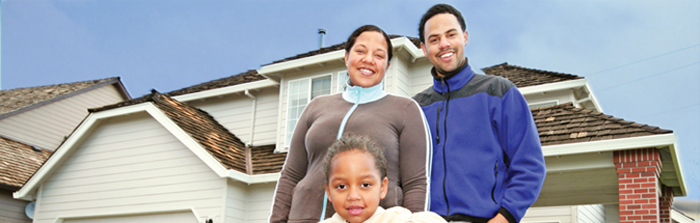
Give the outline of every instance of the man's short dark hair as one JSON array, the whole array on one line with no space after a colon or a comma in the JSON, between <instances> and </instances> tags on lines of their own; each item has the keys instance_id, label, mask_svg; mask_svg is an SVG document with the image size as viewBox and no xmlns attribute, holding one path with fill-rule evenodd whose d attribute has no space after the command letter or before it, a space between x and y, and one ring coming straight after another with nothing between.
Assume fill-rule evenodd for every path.
<instances>
[{"instance_id":1,"label":"man's short dark hair","mask_svg":"<svg viewBox=\"0 0 700 223\"><path fill-rule=\"evenodd\" d=\"M461 25L462 31L466 31L466 24L464 19L461 13L457 9L452 6L448 4L436 4L429 9L423 16L420 22L419 29L419 36L421 43L425 43L424 30L426 22L431 18L436 15L446 13L454 15L457 19Z\"/></svg>"},{"instance_id":2,"label":"man's short dark hair","mask_svg":"<svg viewBox=\"0 0 700 223\"><path fill-rule=\"evenodd\" d=\"M385 39L386 40L388 49L387 50L387 62L388 62L392 59L393 53L393 47L390 39L388 35L380 28L374 25L365 25L358 28L351 34L346 42L345 49L346 52L349 53L357 38L358 37L363 33L368 31L372 31L381 33Z\"/></svg>"}]
</instances>

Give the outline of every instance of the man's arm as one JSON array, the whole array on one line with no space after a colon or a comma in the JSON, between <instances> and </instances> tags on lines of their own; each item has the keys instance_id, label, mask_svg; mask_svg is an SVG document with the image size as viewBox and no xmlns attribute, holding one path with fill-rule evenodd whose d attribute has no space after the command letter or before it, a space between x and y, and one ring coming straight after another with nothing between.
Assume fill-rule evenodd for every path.
<instances>
[{"instance_id":1,"label":"man's arm","mask_svg":"<svg viewBox=\"0 0 700 223\"><path fill-rule=\"evenodd\" d=\"M546 173L546 168L539 138L539 135L530 110L524 98L514 85L506 93L503 97L500 110L501 114L499 136L503 148L506 155L506 162L507 166L504 193L501 201L502 207L498 212L510 222L519 222L527 210L536 200L539 195Z\"/></svg>"}]
</instances>

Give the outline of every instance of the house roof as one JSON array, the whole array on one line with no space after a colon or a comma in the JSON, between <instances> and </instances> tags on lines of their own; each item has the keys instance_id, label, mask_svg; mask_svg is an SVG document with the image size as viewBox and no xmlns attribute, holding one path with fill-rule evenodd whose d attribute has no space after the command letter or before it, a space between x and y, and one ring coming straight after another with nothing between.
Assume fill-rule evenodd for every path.
<instances>
[{"instance_id":1,"label":"house roof","mask_svg":"<svg viewBox=\"0 0 700 223\"><path fill-rule=\"evenodd\" d=\"M152 102L183 130L194 139L221 164L228 169L231 169L246 173L245 146L241 140L226 129L216 121L206 112L183 103L161 94L155 91L147 99Z\"/></svg>"},{"instance_id":2,"label":"house roof","mask_svg":"<svg viewBox=\"0 0 700 223\"><path fill-rule=\"evenodd\" d=\"M623 120L600 112L578 108L574 107L572 103L540 108L531 109L538 130L542 146L582 142L586 142L654 135L668 134L673 132L670 130L666 130L656 127Z\"/></svg>"},{"instance_id":3,"label":"house roof","mask_svg":"<svg viewBox=\"0 0 700 223\"><path fill-rule=\"evenodd\" d=\"M273 63L263 65L263 66L273 64L280 63L293 60L322 54L339 50L344 50L346 41L342 43L333 45L328 47L324 47L317 50L314 50L283 59L275 61L271 62ZM405 37L409 39L416 47L420 48L420 41L418 38L405 36L401 35L389 35L389 38L392 39L403 37Z\"/></svg>"},{"instance_id":4,"label":"house roof","mask_svg":"<svg viewBox=\"0 0 700 223\"><path fill-rule=\"evenodd\" d=\"M280 172L285 161L287 153L274 153L275 145L267 145L269 146L253 147L251 150L251 158L252 170L253 174L275 173Z\"/></svg>"},{"instance_id":5,"label":"house roof","mask_svg":"<svg viewBox=\"0 0 700 223\"><path fill-rule=\"evenodd\" d=\"M530 86L559 82L578 79L583 79L583 78L575 75L528 68L503 63L501 64L481 69L487 74L501 76L511 81L519 88Z\"/></svg>"},{"instance_id":6,"label":"house roof","mask_svg":"<svg viewBox=\"0 0 700 223\"><path fill-rule=\"evenodd\" d=\"M12 190L16 190L22 187L27 180L36 172L52 153L47 150L38 149L26 144L2 137L0 137L0 188L4 188Z\"/></svg>"},{"instance_id":7,"label":"house roof","mask_svg":"<svg viewBox=\"0 0 700 223\"><path fill-rule=\"evenodd\" d=\"M102 79L78 82L52 85L4 90L0 91L0 119L14 114L50 103L72 95L110 84L119 83L119 77L114 77ZM129 97L124 90L125 97L129 99Z\"/></svg>"}]
</instances>

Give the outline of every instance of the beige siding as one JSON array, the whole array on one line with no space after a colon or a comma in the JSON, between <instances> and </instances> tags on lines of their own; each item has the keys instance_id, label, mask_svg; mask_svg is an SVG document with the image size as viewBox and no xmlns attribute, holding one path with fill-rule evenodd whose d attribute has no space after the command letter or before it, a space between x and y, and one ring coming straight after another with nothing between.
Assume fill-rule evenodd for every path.
<instances>
[{"instance_id":1,"label":"beige siding","mask_svg":"<svg viewBox=\"0 0 700 223\"><path fill-rule=\"evenodd\" d=\"M550 207L532 207L528 209L525 215L521 220L521 222L526 223L557 222L564 223L570 223L574 222L573 220L575 212L575 206L554 206Z\"/></svg>"},{"instance_id":2,"label":"beige siding","mask_svg":"<svg viewBox=\"0 0 700 223\"><path fill-rule=\"evenodd\" d=\"M247 215L246 210L247 189L247 185L238 181L228 180L226 195L225 215L224 213L225 223L239 223L246 222L246 217Z\"/></svg>"},{"instance_id":3,"label":"beige siding","mask_svg":"<svg viewBox=\"0 0 700 223\"><path fill-rule=\"evenodd\" d=\"M29 202L21 200L16 200L12 198L12 192L10 191L0 190L0 222L5 223L3 222L22 223L30 223L32 220L28 218L25 214L25 207Z\"/></svg>"},{"instance_id":4,"label":"beige siding","mask_svg":"<svg viewBox=\"0 0 700 223\"><path fill-rule=\"evenodd\" d=\"M204 218L215 218L221 215L225 181L217 175L161 125L146 113L140 113L121 117L111 118L98 125L97 129L87 135L85 139L74 151L55 171L42 186L38 200L35 222L52 222L59 216L104 215L118 213L149 213L192 208L197 216Z\"/></svg>"},{"instance_id":5,"label":"beige siding","mask_svg":"<svg viewBox=\"0 0 700 223\"><path fill-rule=\"evenodd\" d=\"M179 223L198 223L198 220L192 212L182 211L184 212L162 213L155 213L132 215L118 216L114 216L98 217L90 218L68 219L63 221L63 223L122 223L126 222L133 223L149 223L156 222Z\"/></svg>"},{"instance_id":6,"label":"beige siding","mask_svg":"<svg viewBox=\"0 0 700 223\"><path fill-rule=\"evenodd\" d=\"M12 116L0 120L0 135L1 135L46 149L53 150L63 141L65 136L69 135L73 130L88 114L87 109L116 103L123 100L117 89L112 85L108 85L64 99Z\"/></svg>"},{"instance_id":7,"label":"beige siding","mask_svg":"<svg viewBox=\"0 0 700 223\"><path fill-rule=\"evenodd\" d=\"M189 102L190 105L201 109L207 112L221 124L245 143L251 143L251 124L253 101L254 100L242 94L234 94L223 97ZM258 91L257 89L249 92L255 96L255 125L253 131L253 145L266 145L275 144L276 140L278 105L279 96L277 88L269 88Z\"/></svg>"},{"instance_id":8,"label":"beige siding","mask_svg":"<svg viewBox=\"0 0 700 223\"><path fill-rule=\"evenodd\" d=\"M273 196L275 188L275 183L266 183L264 184L258 184L252 185L248 187L248 192L246 204L247 208L247 223L266 223L269 216L272 205Z\"/></svg>"},{"instance_id":9,"label":"beige siding","mask_svg":"<svg viewBox=\"0 0 700 223\"><path fill-rule=\"evenodd\" d=\"M430 73L432 66L427 59L420 59L415 63L411 66L410 73L410 78L411 87L410 89L411 91L410 96L414 95L426 89L432 85L432 81L433 79Z\"/></svg>"},{"instance_id":10,"label":"beige siding","mask_svg":"<svg viewBox=\"0 0 700 223\"><path fill-rule=\"evenodd\" d=\"M403 96L411 97L411 88L410 83L411 85L411 80L409 75L407 66L405 62L397 57L393 60L387 73L386 79L391 81L391 85L386 87L386 91L389 93L395 94Z\"/></svg>"},{"instance_id":11,"label":"beige siding","mask_svg":"<svg viewBox=\"0 0 700 223\"><path fill-rule=\"evenodd\" d=\"M604 205L600 204L595 204L597 205L579 205L578 208L578 222L581 223L604 223L605 221L605 210Z\"/></svg>"}]
</instances>

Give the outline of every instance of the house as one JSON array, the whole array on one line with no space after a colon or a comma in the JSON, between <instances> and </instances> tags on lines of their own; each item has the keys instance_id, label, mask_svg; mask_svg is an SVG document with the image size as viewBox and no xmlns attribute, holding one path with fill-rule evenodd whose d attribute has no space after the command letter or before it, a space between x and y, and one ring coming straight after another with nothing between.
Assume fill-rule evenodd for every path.
<instances>
[{"instance_id":1,"label":"house","mask_svg":"<svg viewBox=\"0 0 700 223\"><path fill-rule=\"evenodd\" d=\"M11 193L20 189L23 185L74 129L88 113L88 108L99 107L130 99L119 78L107 78L98 80L34 87L4 90L0 91L0 222L28 222L32 221L25 214L26 201L12 199Z\"/></svg>"},{"instance_id":2,"label":"house","mask_svg":"<svg viewBox=\"0 0 700 223\"><path fill-rule=\"evenodd\" d=\"M265 222L268 216L277 179L283 163L293 126L306 105L314 96L340 92L347 76L343 61L343 43L273 62L255 70L163 94L156 92L141 98L92 110L74 132L14 196L18 199L37 202L34 222L142 222L157 221L180 222ZM670 222L671 204L674 196L685 196L686 189L677 153L676 139L672 131L628 121L605 115L585 79L574 75L524 68L505 63L484 69L484 73L506 77L516 84L530 104L542 141L548 172L540 198L522 221L527 222L590 222L583 216L591 216L594 222L608 221L613 222ZM411 96L431 85L430 64L418 47L418 39L392 35L394 55L384 81L386 91L399 95Z\"/></svg>"}]
</instances>

